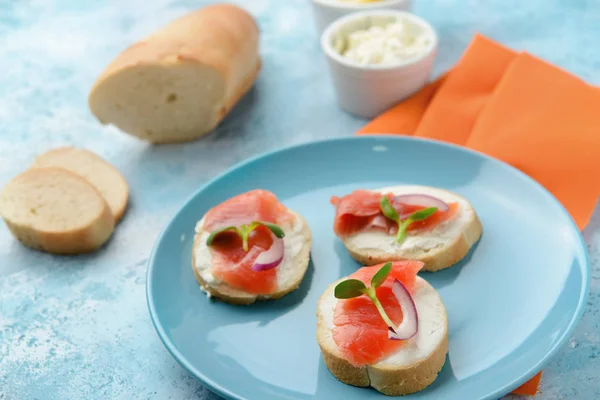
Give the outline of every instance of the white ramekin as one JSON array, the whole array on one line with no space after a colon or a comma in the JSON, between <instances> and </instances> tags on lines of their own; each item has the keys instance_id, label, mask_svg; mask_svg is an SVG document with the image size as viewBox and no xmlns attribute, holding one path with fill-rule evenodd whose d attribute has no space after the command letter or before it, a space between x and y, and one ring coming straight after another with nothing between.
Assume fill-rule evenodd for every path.
<instances>
[{"instance_id":1,"label":"white ramekin","mask_svg":"<svg viewBox=\"0 0 600 400\"><path fill-rule=\"evenodd\" d=\"M410 11L412 4L412 0L382 0L365 3L357 3L348 1L332 0L312 0L313 14L318 35L321 35L328 25L337 19L348 14L361 11L370 11L382 9L386 9L402 11Z\"/></svg>"},{"instance_id":2,"label":"white ramekin","mask_svg":"<svg viewBox=\"0 0 600 400\"><path fill-rule=\"evenodd\" d=\"M327 58L330 73L338 102L341 108L352 114L365 118L372 118L418 91L429 81L438 47L438 37L432 26L420 17L407 12L386 10L370 11L353 13L339 19L326 28L321 37L321 46ZM431 36L430 44L421 55L402 63L391 65L360 65L346 58L333 48L333 41L339 35L345 35L357 30L367 29L372 25L372 21L379 21L387 19L392 21L396 18L407 18L423 27Z\"/></svg>"}]
</instances>

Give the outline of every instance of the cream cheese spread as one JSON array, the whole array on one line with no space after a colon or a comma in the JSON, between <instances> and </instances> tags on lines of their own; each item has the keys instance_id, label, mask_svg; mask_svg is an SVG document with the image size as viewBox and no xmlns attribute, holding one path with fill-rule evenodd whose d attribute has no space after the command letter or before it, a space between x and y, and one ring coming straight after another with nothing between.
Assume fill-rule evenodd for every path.
<instances>
[{"instance_id":1,"label":"cream cheese spread","mask_svg":"<svg viewBox=\"0 0 600 400\"><path fill-rule=\"evenodd\" d=\"M367 29L354 31L348 34L345 41L345 45L340 54L354 62L361 65L392 65L401 63L419 56L427 52L433 40L432 33L407 18L398 18L396 21L382 25L374 25Z\"/></svg>"}]
</instances>

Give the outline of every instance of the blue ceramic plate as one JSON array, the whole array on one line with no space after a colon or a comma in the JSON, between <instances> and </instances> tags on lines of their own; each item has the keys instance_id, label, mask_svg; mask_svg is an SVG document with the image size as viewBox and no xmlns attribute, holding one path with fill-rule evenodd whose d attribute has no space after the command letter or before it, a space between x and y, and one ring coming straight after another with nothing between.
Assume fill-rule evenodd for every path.
<instances>
[{"instance_id":1,"label":"blue ceramic plate","mask_svg":"<svg viewBox=\"0 0 600 400\"><path fill-rule=\"evenodd\" d=\"M472 151L437 142L389 137L357 137L311 143L281 150L247 161L213 180L196 192L176 215L159 238L149 262L147 292L150 313L163 343L181 365L216 393L232 399L372 399L385 397L374 390L343 385L332 376L322 360L316 340L316 301L329 283L356 270L359 266L347 253L332 231L334 210L329 201L331 195L342 195L359 188L373 188L402 184L419 184L445 188L463 195L471 201L480 217L484 230L481 240L461 263L447 270L423 275L439 292L447 308L449 323L449 355L441 374L429 388L408 398L414 399L495 399L511 391L538 372L565 342L582 313L588 289L589 265L583 240L575 224L560 204L538 184L512 167ZM259 303L249 306L235 306L207 299L195 280L190 262L195 223L210 208L232 196L256 188L271 190L285 204L303 215L310 225L313 235L311 264L299 289L277 301Z\"/></svg>"}]
</instances>

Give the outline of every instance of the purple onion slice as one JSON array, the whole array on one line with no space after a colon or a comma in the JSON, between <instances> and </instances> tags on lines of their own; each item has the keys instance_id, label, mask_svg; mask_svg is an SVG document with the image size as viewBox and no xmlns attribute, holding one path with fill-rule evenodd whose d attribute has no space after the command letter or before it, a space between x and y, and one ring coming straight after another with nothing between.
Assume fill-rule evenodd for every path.
<instances>
[{"instance_id":1,"label":"purple onion slice","mask_svg":"<svg viewBox=\"0 0 600 400\"><path fill-rule=\"evenodd\" d=\"M422 206L426 208L432 207L436 207L439 211L446 212L449 210L449 205L442 200L436 197L424 194L407 194L405 195L399 195L394 197L393 202L396 203L400 203L406 205L418 206Z\"/></svg>"},{"instance_id":2,"label":"purple onion slice","mask_svg":"<svg viewBox=\"0 0 600 400\"><path fill-rule=\"evenodd\" d=\"M391 290L398 301L403 313L403 319L399 326L392 328L391 326L388 331L388 339L393 340L406 340L411 338L417 334L418 330L418 315L416 306L409 292L403 284L397 279L395 279Z\"/></svg>"},{"instance_id":3,"label":"purple onion slice","mask_svg":"<svg viewBox=\"0 0 600 400\"><path fill-rule=\"evenodd\" d=\"M278 238L273 235L273 242L270 248L259 255L251 268L252 270L257 272L266 271L272 269L276 267L282 262L284 255L284 242L282 238Z\"/></svg>"}]
</instances>

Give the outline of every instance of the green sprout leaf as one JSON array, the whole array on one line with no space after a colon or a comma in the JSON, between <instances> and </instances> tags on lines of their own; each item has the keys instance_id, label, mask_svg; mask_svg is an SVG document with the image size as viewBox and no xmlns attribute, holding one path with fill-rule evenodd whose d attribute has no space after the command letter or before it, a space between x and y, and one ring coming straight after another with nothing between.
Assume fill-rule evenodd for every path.
<instances>
[{"instance_id":1,"label":"green sprout leaf","mask_svg":"<svg viewBox=\"0 0 600 400\"><path fill-rule=\"evenodd\" d=\"M398 232L396 238L397 243L402 243L405 239L407 235L406 231L410 224L414 222L423 220L431 216L437 211L437 207L431 207L422 209L415 212L410 215L405 219L401 220L397 212L389 200L387 196L383 196L380 201L380 207L385 217L397 223L398 225Z\"/></svg>"},{"instance_id":2,"label":"green sprout leaf","mask_svg":"<svg viewBox=\"0 0 600 400\"><path fill-rule=\"evenodd\" d=\"M398 243L402 243L405 239L407 234L406 233L407 229L410 224L414 222L423 220L431 216L437 211L437 207L429 207L431 208L426 208L415 212L410 215L403 221L399 223L399 227L396 239Z\"/></svg>"},{"instance_id":3,"label":"green sprout leaf","mask_svg":"<svg viewBox=\"0 0 600 400\"><path fill-rule=\"evenodd\" d=\"M371 287L374 288L380 287L386 279L390 272L392 267L392 263L391 262L387 262L372 278L371 283Z\"/></svg>"},{"instance_id":4,"label":"green sprout leaf","mask_svg":"<svg viewBox=\"0 0 600 400\"><path fill-rule=\"evenodd\" d=\"M380 207L385 217L393 221L398 222L400 218L397 212L393 206L390 202L387 196L383 196L380 201Z\"/></svg>"},{"instance_id":5,"label":"green sprout leaf","mask_svg":"<svg viewBox=\"0 0 600 400\"><path fill-rule=\"evenodd\" d=\"M335 288L334 293L335 297L339 299L346 299L358 297L366 293L367 288L365 284L361 281L356 279L351 279L340 282Z\"/></svg>"},{"instance_id":6,"label":"green sprout leaf","mask_svg":"<svg viewBox=\"0 0 600 400\"><path fill-rule=\"evenodd\" d=\"M227 227L218 229L211 233L207 239L206 246L211 246L216 236L221 233L225 231L233 231L237 233L242 239L243 248L246 253L249 249L249 237L252 231L261 225L267 227L276 237L281 238L285 236L283 229L276 225L271 223L259 221L255 221L249 224L244 224L238 227L232 226Z\"/></svg>"},{"instance_id":7,"label":"green sprout leaf","mask_svg":"<svg viewBox=\"0 0 600 400\"><path fill-rule=\"evenodd\" d=\"M408 217L411 221L420 221L425 219L431 216L432 215L438 210L437 207L429 207L431 208L426 208L415 212Z\"/></svg>"},{"instance_id":8,"label":"green sprout leaf","mask_svg":"<svg viewBox=\"0 0 600 400\"><path fill-rule=\"evenodd\" d=\"M239 233L238 229L234 226L228 226L230 227L226 227L218 229L212 232L207 239L206 244L207 246L211 246L216 236L223 232L228 231L234 231L239 234Z\"/></svg>"},{"instance_id":9,"label":"green sprout leaf","mask_svg":"<svg viewBox=\"0 0 600 400\"><path fill-rule=\"evenodd\" d=\"M341 282L335 287L334 292L335 297L339 299L348 299L358 297L365 294L374 304L380 315L388 327L394 331L395 331L394 325L383 308L383 307L376 294L376 288L380 286L385 280L391 271L392 263L389 262L384 265L376 272L371 281L371 287L367 288L365 284L361 281L356 279L349 279Z\"/></svg>"},{"instance_id":10,"label":"green sprout leaf","mask_svg":"<svg viewBox=\"0 0 600 400\"><path fill-rule=\"evenodd\" d=\"M279 238L283 238L285 235L284 231L278 226L274 224L266 222L258 221L255 222L260 224L264 226L271 230L274 235Z\"/></svg>"}]
</instances>

